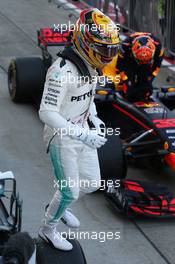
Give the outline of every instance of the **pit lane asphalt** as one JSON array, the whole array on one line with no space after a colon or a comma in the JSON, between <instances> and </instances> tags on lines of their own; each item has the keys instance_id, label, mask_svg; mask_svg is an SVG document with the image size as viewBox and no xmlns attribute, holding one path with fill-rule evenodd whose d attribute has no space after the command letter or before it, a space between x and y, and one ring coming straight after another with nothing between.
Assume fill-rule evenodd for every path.
<instances>
[{"instance_id":1,"label":"pit lane asphalt","mask_svg":"<svg viewBox=\"0 0 175 264\"><path fill-rule=\"evenodd\" d=\"M32 236L36 236L41 221L45 206L51 198L54 190L52 172L48 156L46 155L42 140L42 132L43 126L39 119L36 111L31 105L20 105L14 104L10 101L7 89L7 80L6 73L0 69L0 140L1 144L0 151L0 171L11 170L15 173L20 194L23 199L23 230L29 231ZM109 264L154 264L175 263L175 237L174 220L162 220L138 219L133 222L118 214L113 210L104 198L102 193L96 193L87 196L73 206L74 211L81 221L81 226L80 231L112 232L121 231L121 236L120 240L109 240L104 243L98 241L85 239L80 241L86 255L88 264L98 264L102 263ZM17 56L28 56L41 54L39 50L36 46L36 30L42 27L52 26L59 23L67 23L69 12L62 9L57 9L55 3L49 3L45 0L12 0L0 0L0 64L3 69L7 70L8 64L11 58ZM160 176L140 169L130 168L128 173L129 177L139 177L152 179L156 182L159 181ZM163 81L166 74L163 70L158 84ZM60 231L68 230L61 223ZM174 188L173 180L166 180ZM162 173L161 180L164 181L166 176Z\"/></svg>"}]
</instances>

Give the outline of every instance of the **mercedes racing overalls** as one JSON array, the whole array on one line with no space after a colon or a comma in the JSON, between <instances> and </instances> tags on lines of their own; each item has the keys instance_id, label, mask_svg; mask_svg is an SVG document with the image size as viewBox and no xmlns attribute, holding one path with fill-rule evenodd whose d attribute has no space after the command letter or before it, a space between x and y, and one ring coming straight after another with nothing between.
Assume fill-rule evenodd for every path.
<instances>
[{"instance_id":1,"label":"mercedes racing overalls","mask_svg":"<svg viewBox=\"0 0 175 264\"><path fill-rule=\"evenodd\" d=\"M43 95L40 107L39 113L45 123L44 134L44 140L49 151L54 170L58 188L55 193L53 198L48 207L45 216L46 223L57 222L61 217L66 209L71 203L79 198L80 193L89 193L97 190L100 186L100 173L97 150L86 145L81 141L71 138L64 129L55 129L54 123L56 118L59 116L60 120L63 124L62 127L67 121L80 126L87 127L88 125L87 120L90 113L96 107L93 101L96 85L96 83L86 82L82 82L80 72L75 64L69 60L59 57L48 70L45 83ZM96 71L87 65L90 75L97 75ZM52 113L52 118L48 121L47 117L48 113Z\"/></svg>"}]
</instances>

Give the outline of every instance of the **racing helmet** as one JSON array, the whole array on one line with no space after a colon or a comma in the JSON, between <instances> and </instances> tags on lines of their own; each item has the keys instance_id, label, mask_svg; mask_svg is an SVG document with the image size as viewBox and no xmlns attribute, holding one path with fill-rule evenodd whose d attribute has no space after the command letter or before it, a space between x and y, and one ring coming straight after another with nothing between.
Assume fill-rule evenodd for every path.
<instances>
[{"instance_id":1,"label":"racing helmet","mask_svg":"<svg viewBox=\"0 0 175 264\"><path fill-rule=\"evenodd\" d=\"M154 40L149 36L143 35L142 37L141 35L137 37L132 41L132 48L131 46L132 53L134 57L138 64L151 64L155 53L156 48L154 42Z\"/></svg>"},{"instance_id":2,"label":"racing helmet","mask_svg":"<svg viewBox=\"0 0 175 264\"><path fill-rule=\"evenodd\" d=\"M102 12L95 8L88 8L90 9L83 10L80 14L80 16L76 23L76 27L74 28L72 41L74 46L80 55L90 64L94 67L98 68L102 68L106 64L110 63L112 61L113 57L117 55L120 39L119 41L119 36L118 32L119 30L116 24L107 16L102 13Z\"/></svg>"}]
</instances>

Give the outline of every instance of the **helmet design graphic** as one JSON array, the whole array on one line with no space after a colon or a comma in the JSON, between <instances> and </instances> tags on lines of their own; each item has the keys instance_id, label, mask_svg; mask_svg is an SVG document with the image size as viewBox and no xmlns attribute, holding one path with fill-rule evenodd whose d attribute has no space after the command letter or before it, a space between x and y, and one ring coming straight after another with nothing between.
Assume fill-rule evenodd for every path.
<instances>
[{"instance_id":1,"label":"helmet design graphic","mask_svg":"<svg viewBox=\"0 0 175 264\"><path fill-rule=\"evenodd\" d=\"M73 34L72 40L74 45L76 49L83 58L89 63L93 66L97 68L102 68L106 64L110 63L112 61L113 57L117 55L118 51L119 37L118 33L119 29L111 19L96 8L90 8L81 12L80 17L77 22Z\"/></svg>"},{"instance_id":2,"label":"helmet design graphic","mask_svg":"<svg viewBox=\"0 0 175 264\"><path fill-rule=\"evenodd\" d=\"M132 49L131 47L132 53L138 64L148 64L152 63L152 62L155 52L156 47L155 46L154 41L150 36L146 36L142 35L144 36L139 36L134 39L132 43Z\"/></svg>"}]
</instances>

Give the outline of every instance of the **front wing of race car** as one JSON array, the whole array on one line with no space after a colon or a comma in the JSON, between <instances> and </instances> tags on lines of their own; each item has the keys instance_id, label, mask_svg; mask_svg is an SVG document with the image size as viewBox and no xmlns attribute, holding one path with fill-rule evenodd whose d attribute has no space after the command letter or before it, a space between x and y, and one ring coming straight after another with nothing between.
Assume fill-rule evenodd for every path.
<instances>
[{"instance_id":1,"label":"front wing of race car","mask_svg":"<svg viewBox=\"0 0 175 264\"><path fill-rule=\"evenodd\" d=\"M125 214L129 217L133 217L139 215L154 217L175 217L175 198L168 188L166 186L158 184L158 185L147 183L148 182L135 181L128 179L126 180L122 180L120 187L109 186L106 192L106 197L114 204L116 209L121 213Z\"/></svg>"}]
</instances>

